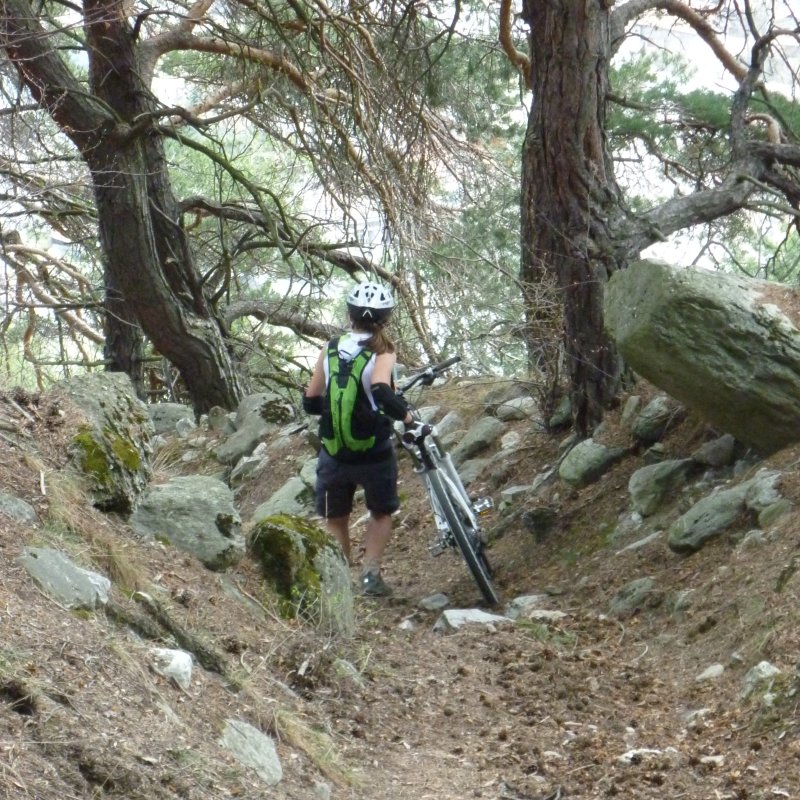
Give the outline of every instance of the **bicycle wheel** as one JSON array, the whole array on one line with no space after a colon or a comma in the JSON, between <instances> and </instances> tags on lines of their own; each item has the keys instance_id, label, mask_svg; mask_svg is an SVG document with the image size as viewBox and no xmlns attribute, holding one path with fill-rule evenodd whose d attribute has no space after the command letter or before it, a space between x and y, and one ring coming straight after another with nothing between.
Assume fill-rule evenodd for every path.
<instances>
[{"instance_id":1,"label":"bicycle wheel","mask_svg":"<svg viewBox=\"0 0 800 800\"><path fill-rule=\"evenodd\" d=\"M436 469L427 474L431 488L444 515L460 551L477 585L487 603L493 606L499 605L500 599L492 583L490 566L483 552L483 546L470 514L463 507L463 500L446 477Z\"/></svg>"}]
</instances>

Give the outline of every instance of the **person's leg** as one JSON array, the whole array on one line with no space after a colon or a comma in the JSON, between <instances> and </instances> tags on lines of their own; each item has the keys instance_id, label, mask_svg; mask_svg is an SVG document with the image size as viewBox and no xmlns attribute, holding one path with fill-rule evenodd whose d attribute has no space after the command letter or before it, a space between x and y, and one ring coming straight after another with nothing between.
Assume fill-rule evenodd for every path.
<instances>
[{"instance_id":1,"label":"person's leg","mask_svg":"<svg viewBox=\"0 0 800 800\"><path fill-rule=\"evenodd\" d=\"M384 583L381 574L383 557L392 533L392 514L399 506L399 498L397 494L397 463L392 453L391 458L373 465L362 479L365 492L366 505L370 513L364 543L365 550L362 565L362 592L371 595L390 595L392 590Z\"/></svg>"},{"instance_id":2,"label":"person's leg","mask_svg":"<svg viewBox=\"0 0 800 800\"><path fill-rule=\"evenodd\" d=\"M319 453L316 476L316 511L318 515L325 518L328 532L339 544L349 565L351 562L351 550L349 530L349 521L356 485L350 478L348 465L339 464L323 450Z\"/></svg>"},{"instance_id":3,"label":"person's leg","mask_svg":"<svg viewBox=\"0 0 800 800\"><path fill-rule=\"evenodd\" d=\"M379 573L381 568L384 552L391 537L392 527L391 514L370 512L370 516L367 524L364 544L363 571Z\"/></svg>"},{"instance_id":4,"label":"person's leg","mask_svg":"<svg viewBox=\"0 0 800 800\"><path fill-rule=\"evenodd\" d=\"M351 545L349 531L349 515L346 516L336 517L326 519L327 530L336 540L340 546L348 564L351 564Z\"/></svg>"}]
</instances>

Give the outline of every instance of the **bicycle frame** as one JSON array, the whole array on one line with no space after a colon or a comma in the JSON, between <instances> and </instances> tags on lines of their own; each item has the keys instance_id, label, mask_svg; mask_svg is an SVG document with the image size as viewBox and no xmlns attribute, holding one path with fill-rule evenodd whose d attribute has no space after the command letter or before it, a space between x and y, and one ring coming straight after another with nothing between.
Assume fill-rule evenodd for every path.
<instances>
[{"instance_id":1,"label":"bicycle frame","mask_svg":"<svg viewBox=\"0 0 800 800\"><path fill-rule=\"evenodd\" d=\"M440 552L446 547L456 547L444 513L435 494L432 490L428 476L434 470L438 470L443 480L449 485L459 502L460 509L474 530L479 531L478 510L474 506L453 463L449 453L445 452L439 441L434 426L425 426L430 428L430 432L413 442L406 442L400 437L402 445L411 456L414 463L413 471L419 475L425 487L434 515L437 531L439 535L438 541L429 549L435 552Z\"/></svg>"},{"instance_id":2,"label":"bicycle frame","mask_svg":"<svg viewBox=\"0 0 800 800\"><path fill-rule=\"evenodd\" d=\"M430 549L436 555L447 548L459 549L458 537L463 540L465 529L474 540L472 559L479 562L478 570L488 570L488 563L482 553L485 541L480 524L479 517L494 506L490 498L482 498L473 503L467 492L450 455L441 444L435 426L423 423L416 409L408 406L417 423L415 429L398 436L401 444L414 461L414 471L420 476L430 501L436 525L437 539ZM460 359L456 356L442 363L428 368L397 389L397 393L402 397L417 382L429 387L440 373ZM448 518L453 519L453 505L457 507L459 536L454 535ZM434 483L445 489L447 500L441 501L434 489ZM487 575L483 574L482 581L491 588L490 595L496 598ZM442 507L441 502L448 503L447 509Z\"/></svg>"}]
</instances>

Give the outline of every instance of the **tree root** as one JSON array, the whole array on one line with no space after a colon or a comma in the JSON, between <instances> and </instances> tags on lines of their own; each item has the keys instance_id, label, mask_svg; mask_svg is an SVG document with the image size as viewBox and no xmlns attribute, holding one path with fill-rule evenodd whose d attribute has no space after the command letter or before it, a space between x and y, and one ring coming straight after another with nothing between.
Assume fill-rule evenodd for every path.
<instances>
[{"instance_id":1,"label":"tree root","mask_svg":"<svg viewBox=\"0 0 800 800\"><path fill-rule=\"evenodd\" d=\"M194 634L186 629L170 615L163 605L146 593L138 591L131 597L144 608L149 616L140 615L112 601L108 602L105 607L106 615L115 622L129 626L142 636L150 640L162 640L165 630L174 638L178 646L192 654L200 665L205 669L223 676L231 685L235 684L228 673L225 657L210 646L204 643Z\"/></svg>"}]
</instances>

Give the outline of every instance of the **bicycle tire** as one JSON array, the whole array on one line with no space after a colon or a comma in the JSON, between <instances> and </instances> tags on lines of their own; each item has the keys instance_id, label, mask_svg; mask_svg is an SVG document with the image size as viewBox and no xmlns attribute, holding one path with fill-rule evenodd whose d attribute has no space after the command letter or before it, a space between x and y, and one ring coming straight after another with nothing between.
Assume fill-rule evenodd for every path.
<instances>
[{"instance_id":1,"label":"bicycle tire","mask_svg":"<svg viewBox=\"0 0 800 800\"><path fill-rule=\"evenodd\" d=\"M491 577L491 571L488 561L483 553L482 545L472 524L466 524L460 498L456 497L453 489L436 469L427 474L433 494L434 493L464 560L485 600L491 606L500 605L500 599L494 587Z\"/></svg>"}]
</instances>

